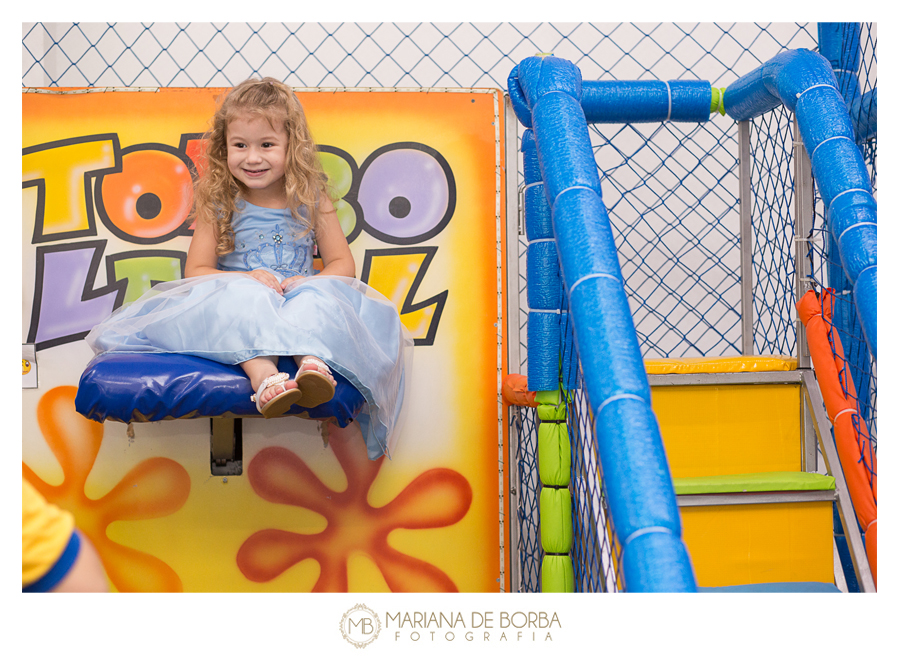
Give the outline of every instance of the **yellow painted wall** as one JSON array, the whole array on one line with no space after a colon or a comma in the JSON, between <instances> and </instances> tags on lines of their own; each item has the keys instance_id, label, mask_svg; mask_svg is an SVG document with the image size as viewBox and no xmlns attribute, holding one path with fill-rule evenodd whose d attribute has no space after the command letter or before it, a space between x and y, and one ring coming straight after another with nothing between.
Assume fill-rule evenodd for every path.
<instances>
[{"instance_id":1,"label":"yellow painted wall","mask_svg":"<svg viewBox=\"0 0 900 658\"><path fill-rule=\"evenodd\" d=\"M496 90L413 93L387 92L300 92L316 141L343 154L329 156L345 177L334 186L345 195L381 151L403 144L441 155L454 178L456 206L446 225L430 237L387 242L359 229L350 240L358 274L369 257L369 280L398 304L420 304L447 294L441 314L434 303L402 317L415 337L423 340L433 328L433 342L416 346L408 414L392 460L366 461L362 437L351 430L334 433L325 447L316 422L293 418L244 420L242 476L210 476L208 419L137 424L132 438L121 423L98 424L78 416L72 403L80 374L93 355L80 337L100 318L91 305L109 296L107 258L134 264L130 286L146 286L161 275L138 270L163 252L185 254L191 237L182 201L191 191L187 165L213 111L218 89L166 89L155 92L23 94L22 342L37 342L38 388L23 389L23 473L57 504L70 510L98 548L116 589L126 591L501 591L509 582L501 567L498 376L503 356L498 280L498 237L503 244L504 195L502 94ZM59 251L83 253L97 265L83 271L57 271L38 266ZM163 211L156 219L127 222L138 196L150 191L163 201ZM43 303L53 291L63 290L61 306ZM354 227L352 208L345 205L342 216ZM313 490L320 495L311 501L299 494ZM426 268L424 250L434 251ZM419 274L418 290L409 288Z\"/></svg>"}]
</instances>

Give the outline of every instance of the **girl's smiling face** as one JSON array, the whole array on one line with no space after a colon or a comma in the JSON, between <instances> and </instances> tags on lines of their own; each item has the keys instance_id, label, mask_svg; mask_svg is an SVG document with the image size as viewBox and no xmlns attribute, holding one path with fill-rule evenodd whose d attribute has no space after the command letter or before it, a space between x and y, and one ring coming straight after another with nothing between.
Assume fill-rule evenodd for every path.
<instances>
[{"instance_id":1,"label":"girl's smiling face","mask_svg":"<svg viewBox=\"0 0 900 658\"><path fill-rule=\"evenodd\" d=\"M227 129L227 162L230 173L247 188L244 199L255 205L274 208L285 208L286 200L283 181L288 137L281 122L275 121L273 126L266 117L259 116L245 116L236 118L229 123Z\"/></svg>"}]
</instances>

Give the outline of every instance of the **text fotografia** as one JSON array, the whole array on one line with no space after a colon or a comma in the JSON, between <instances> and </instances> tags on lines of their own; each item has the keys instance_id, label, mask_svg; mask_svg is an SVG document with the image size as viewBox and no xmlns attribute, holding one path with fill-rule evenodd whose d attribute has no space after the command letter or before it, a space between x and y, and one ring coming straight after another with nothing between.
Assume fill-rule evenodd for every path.
<instances>
[{"instance_id":1,"label":"text fotografia","mask_svg":"<svg viewBox=\"0 0 900 658\"><path fill-rule=\"evenodd\" d=\"M510 611L496 612L472 612L466 617L463 613L409 612L385 613L385 632L391 632L395 641L406 640L415 641L553 641L551 631L562 628L558 613Z\"/></svg>"}]
</instances>

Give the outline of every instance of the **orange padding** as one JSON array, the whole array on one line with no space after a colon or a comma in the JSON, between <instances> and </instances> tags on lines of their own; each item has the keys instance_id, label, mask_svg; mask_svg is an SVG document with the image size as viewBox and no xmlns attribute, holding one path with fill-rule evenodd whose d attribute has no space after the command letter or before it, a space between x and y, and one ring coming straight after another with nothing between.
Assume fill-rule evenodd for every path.
<instances>
[{"instance_id":1,"label":"orange padding","mask_svg":"<svg viewBox=\"0 0 900 658\"><path fill-rule=\"evenodd\" d=\"M813 291L808 291L798 302L797 307L800 318L806 327L807 339L817 378L824 400L826 411L834 426L835 440L840 461L860 526L866 531L866 549L871 571L876 581L877 507L877 464L874 452L860 447L870 445L870 437L865 421L858 415L855 400L856 394L851 375L844 359L840 338L831 321L833 289L824 289L821 300ZM846 395L841 385L841 378L845 381Z\"/></svg>"},{"instance_id":2,"label":"orange padding","mask_svg":"<svg viewBox=\"0 0 900 658\"><path fill-rule=\"evenodd\" d=\"M501 389L504 402L509 405L537 407L536 396L535 392L528 391L527 386L527 376L511 372L503 381Z\"/></svg>"},{"instance_id":3,"label":"orange padding","mask_svg":"<svg viewBox=\"0 0 900 658\"><path fill-rule=\"evenodd\" d=\"M645 368L648 375L665 374L694 374L783 371L791 371L797 368L797 358L778 355L762 356L704 357L669 358L661 359L645 359Z\"/></svg>"}]
</instances>

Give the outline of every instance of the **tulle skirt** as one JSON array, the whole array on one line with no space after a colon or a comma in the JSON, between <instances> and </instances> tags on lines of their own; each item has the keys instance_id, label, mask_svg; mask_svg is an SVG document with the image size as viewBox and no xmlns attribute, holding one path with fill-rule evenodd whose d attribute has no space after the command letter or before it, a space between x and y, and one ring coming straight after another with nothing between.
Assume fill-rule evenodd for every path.
<instances>
[{"instance_id":1,"label":"tulle skirt","mask_svg":"<svg viewBox=\"0 0 900 658\"><path fill-rule=\"evenodd\" d=\"M368 402L363 413L358 417L371 459L391 451L396 441L410 377L413 340L401 322L396 307L380 293L354 278L319 275L305 279L281 295L244 273L220 273L158 284L136 301L117 310L88 334L86 340L94 352L169 353L189 354L233 365L258 356L315 355L349 380Z\"/></svg>"}]
</instances>

